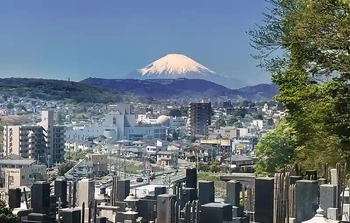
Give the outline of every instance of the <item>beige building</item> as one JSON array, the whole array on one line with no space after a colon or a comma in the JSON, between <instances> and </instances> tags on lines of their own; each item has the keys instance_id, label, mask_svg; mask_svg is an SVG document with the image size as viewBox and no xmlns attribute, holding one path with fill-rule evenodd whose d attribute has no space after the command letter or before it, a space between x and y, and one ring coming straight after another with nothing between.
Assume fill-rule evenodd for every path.
<instances>
[{"instance_id":1,"label":"beige building","mask_svg":"<svg viewBox=\"0 0 350 223\"><path fill-rule=\"evenodd\" d=\"M65 135L64 137L65 130L64 126L54 126L54 115L53 111L42 111L42 118L41 122L36 125L26 125L8 126L4 126L3 134L4 156L14 154L25 158L37 160L43 163L50 165L64 161L64 151Z\"/></svg>"},{"instance_id":2,"label":"beige building","mask_svg":"<svg viewBox=\"0 0 350 223\"><path fill-rule=\"evenodd\" d=\"M213 132L215 134L220 134L222 138L232 139L235 138L240 137L240 129L239 129L235 127L229 126L225 126L227 127L221 127L218 129L214 129Z\"/></svg>"},{"instance_id":3,"label":"beige building","mask_svg":"<svg viewBox=\"0 0 350 223\"><path fill-rule=\"evenodd\" d=\"M176 151L159 151L157 154L157 164L161 166L173 167L177 167L178 163L178 152Z\"/></svg>"},{"instance_id":4,"label":"beige building","mask_svg":"<svg viewBox=\"0 0 350 223\"><path fill-rule=\"evenodd\" d=\"M95 173L99 176L107 173L108 169L108 156L103 154L89 154L88 157L88 161L92 162L93 168L94 173Z\"/></svg>"},{"instance_id":5,"label":"beige building","mask_svg":"<svg viewBox=\"0 0 350 223\"><path fill-rule=\"evenodd\" d=\"M26 186L30 188L33 183L37 180L47 180L47 169L45 165L36 164L36 161L31 159L25 159L18 157L12 156L10 157L6 157L0 160L0 181L1 187L8 188L15 187Z\"/></svg>"}]
</instances>

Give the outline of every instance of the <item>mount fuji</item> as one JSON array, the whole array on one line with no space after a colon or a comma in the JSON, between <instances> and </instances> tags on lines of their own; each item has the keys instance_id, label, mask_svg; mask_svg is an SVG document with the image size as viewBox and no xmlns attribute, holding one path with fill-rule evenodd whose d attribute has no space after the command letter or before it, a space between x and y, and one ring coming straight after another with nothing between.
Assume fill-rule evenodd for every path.
<instances>
[{"instance_id":1,"label":"mount fuji","mask_svg":"<svg viewBox=\"0 0 350 223\"><path fill-rule=\"evenodd\" d=\"M249 84L241 80L234 78L227 77L218 74L212 70L199 63L188 57L182 54L169 54L149 64L143 68L138 69L124 76L124 79L137 79L141 80L152 79L177 79L181 78L194 79L199 79L209 81L226 87L231 89L235 89L243 87L250 85Z\"/></svg>"}]
</instances>

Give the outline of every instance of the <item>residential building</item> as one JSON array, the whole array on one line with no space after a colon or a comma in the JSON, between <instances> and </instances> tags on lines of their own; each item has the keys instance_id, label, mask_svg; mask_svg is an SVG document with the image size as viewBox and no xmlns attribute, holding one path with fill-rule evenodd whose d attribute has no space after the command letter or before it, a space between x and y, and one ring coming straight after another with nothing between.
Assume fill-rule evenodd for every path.
<instances>
[{"instance_id":1,"label":"residential building","mask_svg":"<svg viewBox=\"0 0 350 223\"><path fill-rule=\"evenodd\" d=\"M10 155L9 157L5 157L0 160L0 183L2 187L6 188L10 188L12 187L17 188L23 186L30 187L35 181L40 180L47 180L47 169L45 165L37 164L35 160L31 159L24 159L18 156Z\"/></svg>"},{"instance_id":2,"label":"residential building","mask_svg":"<svg viewBox=\"0 0 350 223\"><path fill-rule=\"evenodd\" d=\"M213 132L215 134L217 134L224 138L226 138L230 139L235 138L240 136L240 130L238 128L231 126L224 126L226 127L221 127L218 129L214 129Z\"/></svg>"},{"instance_id":3,"label":"residential building","mask_svg":"<svg viewBox=\"0 0 350 223\"><path fill-rule=\"evenodd\" d=\"M41 121L36 125L26 125L4 126L3 134L4 156L14 154L24 158L32 159L37 160L48 165L50 165L64 161L65 135L64 136L65 130L64 126L58 126L54 125L54 115L53 111L43 111L42 114Z\"/></svg>"},{"instance_id":4,"label":"residential building","mask_svg":"<svg viewBox=\"0 0 350 223\"><path fill-rule=\"evenodd\" d=\"M96 175L99 176L107 174L108 170L108 156L103 154L89 154L88 157L88 161L91 161L93 166L93 170Z\"/></svg>"},{"instance_id":5,"label":"residential building","mask_svg":"<svg viewBox=\"0 0 350 223\"><path fill-rule=\"evenodd\" d=\"M207 137L209 133L208 126L211 125L211 116L212 112L211 103L207 103L201 102L203 103L190 103L189 109L188 112L188 125L189 135L193 137Z\"/></svg>"},{"instance_id":6,"label":"residential building","mask_svg":"<svg viewBox=\"0 0 350 223\"><path fill-rule=\"evenodd\" d=\"M177 167L178 163L178 152L176 151L159 151L157 154L157 164L164 167Z\"/></svg>"}]
</instances>

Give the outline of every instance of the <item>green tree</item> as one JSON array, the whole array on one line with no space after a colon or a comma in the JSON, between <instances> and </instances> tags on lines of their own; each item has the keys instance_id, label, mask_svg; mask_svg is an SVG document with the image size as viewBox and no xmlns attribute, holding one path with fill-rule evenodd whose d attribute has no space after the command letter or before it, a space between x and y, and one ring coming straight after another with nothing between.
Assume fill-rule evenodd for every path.
<instances>
[{"instance_id":1,"label":"green tree","mask_svg":"<svg viewBox=\"0 0 350 223\"><path fill-rule=\"evenodd\" d=\"M238 119L234 116L233 116L228 120L227 125L230 126L234 126L238 121Z\"/></svg>"},{"instance_id":2,"label":"green tree","mask_svg":"<svg viewBox=\"0 0 350 223\"><path fill-rule=\"evenodd\" d=\"M258 158L258 161L256 165L255 170L257 175L270 176L276 172L280 172L289 164L293 163L295 158L295 147L296 149L295 139L293 139L293 135L294 131L286 122L282 122L273 130L264 135L254 149L255 154Z\"/></svg>"},{"instance_id":3,"label":"green tree","mask_svg":"<svg viewBox=\"0 0 350 223\"><path fill-rule=\"evenodd\" d=\"M5 201L4 201L0 199L0 222L9 223L17 223L18 221L18 217L12 213L12 211L8 208L7 207Z\"/></svg>"},{"instance_id":4,"label":"green tree","mask_svg":"<svg viewBox=\"0 0 350 223\"><path fill-rule=\"evenodd\" d=\"M75 161L79 161L81 159L85 159L87 154L90 152L86 151L78 151L76 152L71 152L66 155L69 156L67 155L71 156L66 158L68 158Z\"/></svg>"},{"instance_id":5,"label":"green tree","mask_svg":"<svg viewBox=\"0 0 350 223\"><path fill-rule=\"evenodd\" d=\"M218 128L225 126L226 126L226 122L224 118L225 117L221 117L215 121L215 127Z\"/></svg>"},{"instance_id":6,"label":"green tree","mask_svg":"<svg viewBox=\"0 0 350 223\"><path fill-rule=\"evenodd\" d=\"M60 176L62 176L75 165L74 164L73 162L67 162L69 163L64 163L59 166L58 169L58 173L56 173Z\"/></svg>"},{"instance_id":7,"label":"green tree","mask_svg":"<svg viewBox=\"0 0 350 223\"><path fill-rule=\"evenodd\" d=\"M321 0L317 1L299 0L269 0L272 6L271 10L265 14L264 24L248 32L251 37L252 45L260 52L254 57L260 60L260 66L272 73L272 81L278 86L279 90L276 100L284 104L289 114L286 119L288 123L295 131L295 142L298 152L297 160L308 166L315 167L321 162L350 161L350 134L348 130L350 126L350 106L348 102L350 98L350 88L348 83L350 78L349 36L350 30L349 5L338 1ZM278 50L282 53L278 57L274 52ZM328 154L320 159L315 158L326 153ZM328 142L332 142L330 146Z\"/></svg>"}]
</instances>

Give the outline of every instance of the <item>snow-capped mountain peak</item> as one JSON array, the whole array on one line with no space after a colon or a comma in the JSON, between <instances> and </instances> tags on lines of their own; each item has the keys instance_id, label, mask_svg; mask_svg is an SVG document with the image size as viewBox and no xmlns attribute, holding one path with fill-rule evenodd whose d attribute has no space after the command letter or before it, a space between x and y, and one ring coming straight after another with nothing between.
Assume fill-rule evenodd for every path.
<instances>
[{"instance_id":1,"label":"snow-capped mountain peak","mask_svg":"<svg viewBox=\"0 0 350 223\"><path fill-rule=\"evenodd\" d=\"M200 73L205 76L210 75L215 75L216 73L208 68L202 65L190 58L182 54L169 54L155 61L143 68L137 70L142 76L157 75L165 75L184 76L189 73Z\"/></svg>"}]
</instances>

